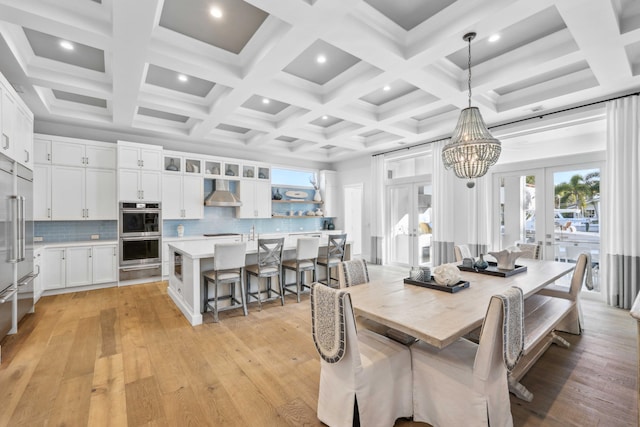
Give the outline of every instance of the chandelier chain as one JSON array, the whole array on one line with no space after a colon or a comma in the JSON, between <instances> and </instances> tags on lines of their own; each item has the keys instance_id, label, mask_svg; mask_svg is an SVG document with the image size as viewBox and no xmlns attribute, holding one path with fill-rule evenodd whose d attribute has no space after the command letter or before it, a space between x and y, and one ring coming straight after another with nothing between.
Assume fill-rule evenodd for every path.
<instances>
[{"instance_id":1,"label":"chandelier chain","mask_svg":"<svg viewBox=\"0 0 640 427\"><path fill-rule=\"evenodd\" d=\"M469 107L471 107L471 98L472 94L471 85L471 43L471 37L469 37L468 40L468 99Z\"/></svg>"}]
</instances>

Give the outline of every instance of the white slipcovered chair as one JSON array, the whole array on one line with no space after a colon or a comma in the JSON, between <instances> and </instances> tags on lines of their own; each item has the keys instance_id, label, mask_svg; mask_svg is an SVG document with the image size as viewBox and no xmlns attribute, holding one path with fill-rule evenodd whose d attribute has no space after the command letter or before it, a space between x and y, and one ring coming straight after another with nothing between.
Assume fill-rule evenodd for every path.
<instances>
[{"instance_id":1,"label":"white slipcovered chair","mask_svg":"<svg viewBox=\"0 0 640 427\"><path fill-rule=\"evenodd\" d=\"M312 330L314 342L321 357L321 368L317 415L320 421L332 427L353 426L356 412L361 426L393 426L397 418L412 416L412 398L411 357L409 348L388 338L367 330L357 331L349 294L344 290L334 289L315 282L311 290Z\"/></svg>"},{"instance_id":2,"label":"white slipcovered chair","mask_svg":"<svg viewBox=\"0 0 640 427\"><path fill-rule=\"evenodd\" d=\"M512 426L513 422L511 414L507 374L516 364L522 352L524 340L523 311L523 298L521 289L512 287L502 295L495 295L491 298L482 328L479 345L462 338L443 349L438 349L420 341L411 347L413 379L414 421L426 422L436 427L461 426ZM503 326L507 327L504 334L508 337L503 340Z\"/></svg>"},{"instance_id":3,"label":"white slipcovered chair","mask_svg":"<svg viewBox=\"0 0 640 427\"><path fill-rule=\"evenodd\" d=\"M593 289L590 253L581 253L576 260L576 266L574 270L569 288L553 283L538 291L538 294L542 295L568 299L576 302L573 309L556 329L560 331L576 334L580 334L583 329L584 322L579 298L583 282L587 278L585 286L589 289Z\"/></svg>"},{"instance_id":4,"label":"white slipcovered chair","mask_svg":"<svg viewBox=\"0 0 640 427\"><path fill-rule=\"evenodd\" d=\"M454 248L454 252L456 260L456 262L460 262L465 258L472 258L472 256L469 248L468 245L455 245Z\"/></svg>"}]
</instances>

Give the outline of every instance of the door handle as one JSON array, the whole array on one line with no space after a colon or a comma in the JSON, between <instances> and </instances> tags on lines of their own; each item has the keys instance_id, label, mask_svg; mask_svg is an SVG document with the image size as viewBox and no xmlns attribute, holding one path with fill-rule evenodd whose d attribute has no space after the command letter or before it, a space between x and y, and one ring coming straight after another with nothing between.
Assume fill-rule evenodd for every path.
<instances>
[{"instance_id":1,"label":"door handle","mask_svg":"<svg viewBox=\"0 0 640 427\"><path fill-rule=\"evenodd\" d=\"M47 208L47 217L50 218L51 218L51 208Z\"/></svg>"},{"instance_id":2,"label":"door handle","mask_svg":"<svg viewBox=\"0 0 640 427\"><path fill-rule=\"evenodd\" d=\"M29 151L25 149L24 151L26 155L25 161L27 164L30 160L30 156Z\"/></svg>"},{"instance_id":3,"label":"door handle","mask_svg":"<svg viewBox=\"0 0 640 427\"><path fill-rule=\"evenodd\" d=\"M10 144L9 138L7 135L3 134L2 136L3 142L2 148L6 150L7 149L9 148Z\"/></svg>"},{"instance_id":4,"label":"door handle","mask_svg":"<svg viewBox=\"0 0 640 427\"><path fill-rule=\"evenodd\" d=\"M10 300L17 292L17 289L13 289L11 290L6 292L2 298L0 298L0 304L3 304Z\"/></svg>"}]
</instances>

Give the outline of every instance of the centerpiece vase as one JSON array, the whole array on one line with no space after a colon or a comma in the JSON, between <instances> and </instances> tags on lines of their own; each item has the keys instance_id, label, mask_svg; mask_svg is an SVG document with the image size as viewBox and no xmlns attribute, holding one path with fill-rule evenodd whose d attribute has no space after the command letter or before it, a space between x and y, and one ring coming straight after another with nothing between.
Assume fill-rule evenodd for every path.
<instances>
[{"instance_id":1,"label":"centerpiece vase","mask_svg":"<svg viewBox=\"0 0 640 427\"><path fill-rule=\"evenodd\" d=\"M314 196L313 199L316 202L320 202L322 201L321 194L319 190L315 190Z\"/></svg>"}]
</instances>

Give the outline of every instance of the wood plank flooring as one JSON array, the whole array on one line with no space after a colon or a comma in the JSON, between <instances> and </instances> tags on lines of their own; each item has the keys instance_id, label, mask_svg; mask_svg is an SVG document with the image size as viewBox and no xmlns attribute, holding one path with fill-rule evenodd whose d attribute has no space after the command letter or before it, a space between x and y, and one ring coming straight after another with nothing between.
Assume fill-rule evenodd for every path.
<instances>
[{"instance_id":1,"label":"wood plank flooring","mask_svg":"<svg viewBox=\"0 0 640 427\"><path fill-rule=\"evenodd\" d=\"M255 304L250 304L248 318L239 310L221 313L221 323L213 324L211 314L205 315L205 325L191 327L167 296L165 282L43 297L36 307L36 311L21 322L19 334L7 337L2 343L3 362L0 366L0 426L252 426L321 426L316 417L319 360L310 335L310 312L308 295L298 305L290 295L283 308L277 301L264 304L261 312ZM615 309L598 302L582 300L587 329L582 336L563 334L573 345L569 350L553 345L521 381L535 394L533 402L527 403L511 397L515 426L636 426L637 412L636 371L636 326L628 311ZM401 277L405 271L371 266L370 271L373 277ZM395 426L417 426L425 424L399 419Z\"/></svg>"}]
</instances>

